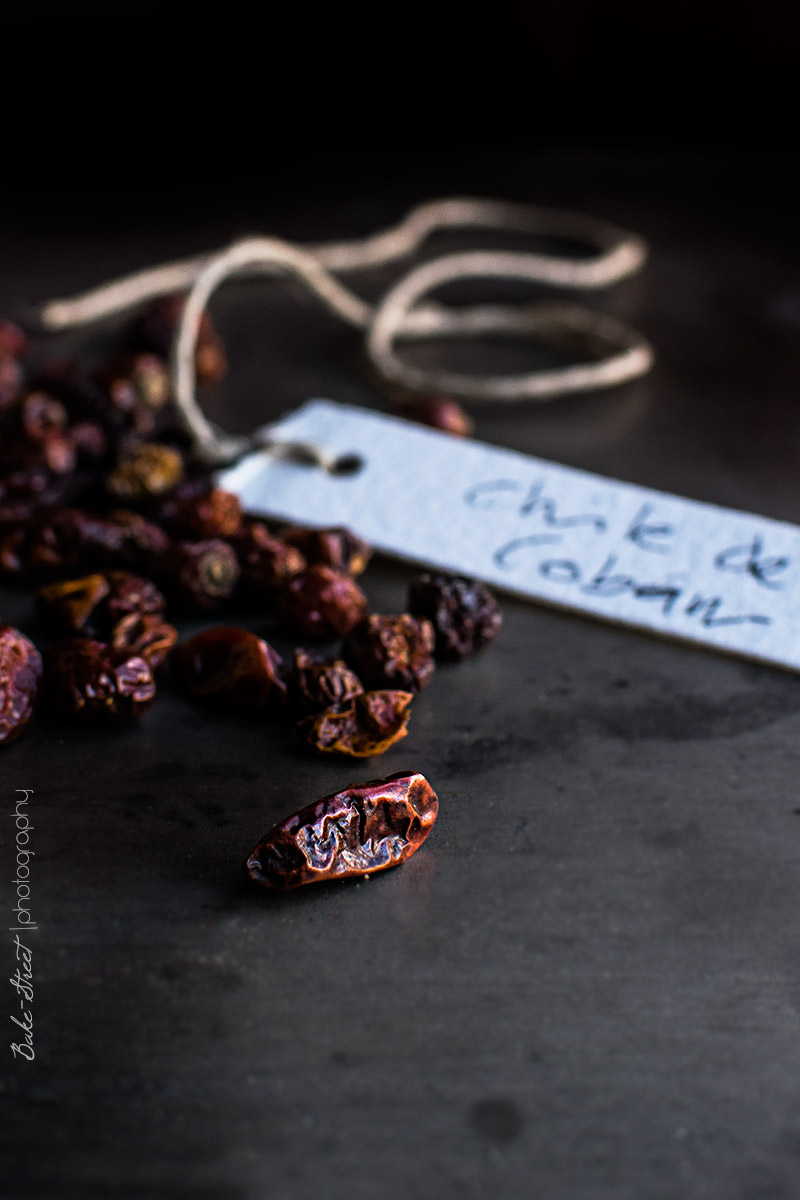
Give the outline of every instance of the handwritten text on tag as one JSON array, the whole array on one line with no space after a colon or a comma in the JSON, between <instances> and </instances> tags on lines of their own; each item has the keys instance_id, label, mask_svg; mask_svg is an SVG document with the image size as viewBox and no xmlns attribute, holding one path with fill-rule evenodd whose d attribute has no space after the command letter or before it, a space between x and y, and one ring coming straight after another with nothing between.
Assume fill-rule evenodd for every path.
<instances>
[{"instance_id":1,"label":"handwritten text on tag","mask_svg":"<svg viewBox=\"0 0 800 1200\"><path fill-rule=\"evenodd\" d=\"M315 443L333 454L360 456L364 466L353 475L338 475L254 453L222 475L221 485L239 494L248 511L311 526L346 525L383 552L430 567L478 578L518 595L786 666L800 668L800 527L656 492L476 442L459 440L399 419L327 401L313 401L269 429L274 438Z\"/></svg>"}]
</instances>

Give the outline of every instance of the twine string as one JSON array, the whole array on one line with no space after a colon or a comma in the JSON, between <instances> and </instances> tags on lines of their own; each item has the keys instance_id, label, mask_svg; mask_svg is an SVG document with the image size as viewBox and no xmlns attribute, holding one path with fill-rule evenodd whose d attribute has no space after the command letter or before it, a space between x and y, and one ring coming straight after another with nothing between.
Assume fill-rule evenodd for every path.
<instances>
[{"instance_id":1,"label":"twine string","mask_svg":"<svg viewBox=\"0 0 800 1200\"><path fill-rule=\"evenodd\" d=\"M376 374L389 383L414 392L443 393L468 401L548 400L571 393L612 386L644 374L653 363L653 350L639 333L611 317L568 301L513 306L498 304L450 307L422 298L443 285L465 279L510 279L576 290L605 288L637 272L646 260L647 246L641 238L595 217L499 201L453 198L419 204L396 226L362 239L301 246L273 237L245 238L220 251L149 268L72 297L47 301L38 312L41 326L50 332L87 325L175 291L188 290L171 351L171 367L174 399L199 456L209 463L229 462L257 444L273 455L283 453L264 429L248 437L229 436L206 418L196 400L195 351L201 317L214 291L232 275L293 275L334 314L365 334L365 349ZM568 347L590 360L518 375L481 376L415 366L405 361L395 347L399 341L486 337L533 338ZM375 306L366 302L335 276L388 265L414 254L436 231L469 229L501 231L574 240L593 246L596 252L583 258L509 250L471 250L432 258L401 277ZM326 470L336 469L324 451L308 443L306 461L315 461Z\"/></svg>"}]
</instances>

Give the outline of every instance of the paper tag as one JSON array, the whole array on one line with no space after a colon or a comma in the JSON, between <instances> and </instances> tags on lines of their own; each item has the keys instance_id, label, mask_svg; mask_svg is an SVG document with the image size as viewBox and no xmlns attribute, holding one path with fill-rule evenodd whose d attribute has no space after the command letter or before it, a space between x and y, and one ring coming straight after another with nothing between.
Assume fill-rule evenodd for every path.
<instances>
[{"instance_id":1,"label":"paper tag","mask_svg":"<svg viewBox=\"0 0 800 1200\"><path fill-rule=\"evenodd\" d=\"M324 400L312 401L269 429L276 439L312 442L337 455L359 455L364 466L353 475L339 475L255 453L221 475L220 485L237 493L248 511L308 526L346 525L382 552L425 566L480 579L512 594L796 669L800 668L800 604L798 598L800 527L661 493L473 441L458 439L403 420Z\"/></svg>"}]
</instances>

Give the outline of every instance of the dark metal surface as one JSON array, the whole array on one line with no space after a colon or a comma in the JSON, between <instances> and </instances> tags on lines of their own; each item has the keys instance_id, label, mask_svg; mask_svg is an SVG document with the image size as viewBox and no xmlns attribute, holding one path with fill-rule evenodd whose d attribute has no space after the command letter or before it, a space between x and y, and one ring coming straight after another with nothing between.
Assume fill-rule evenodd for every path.
<instances>
[{"instance_id":1,"label":"dark metal surface","mask_svg":"<svg viewBox=\"0 0 800 1200\"><path fill-rule=\"evenodd\" d=\"M3 1045L3 1194L11 1200L131 1197L267 1200L502 1197L506 1200L789 1200L800 1195L800 681L794 676L509 600L502 637L479 658L442 671L415 703L408 738L381 759L352 764L311 760L290 746L284 729L199 710L165 691L139 727L109 734L43 722L3 754L2 893L13 904L10 826L16 788L32 788L35 1061L15 1061ZM248 227L318 239L373 229L428 193L463 190L565 204L626 223L653 241L647 272L604 301L650 336L661 356L653 376L633 386L544 409L479 410L478 436L610 475L800 522L798 382L800 296L785 164L526 162L500 164L432 169L405 183L388 174L331 207L324 197L297 208L254 204L168 230L118 227L65 235L0 231L1 307L66 291L148 262L217 244ZM240 861L275 819L350 782L407 768L423 771L440 794L440 820L422 850L401 869L366 881L272 897L241 882ZM291 290L231 290L218 304L233 363L230 385L209 403L232 406L231 427L246 427L316 394L367 405L382 402L362 376L355 337ZM409 570L380 561L365 576L370 601L385 612L401 609ZM24 620L30 596L5 590L3 618ZM14 971L12 934L1 939L3 979ZM3 984L7 1044L16 994Z\"/></svg>"}]
</instances>

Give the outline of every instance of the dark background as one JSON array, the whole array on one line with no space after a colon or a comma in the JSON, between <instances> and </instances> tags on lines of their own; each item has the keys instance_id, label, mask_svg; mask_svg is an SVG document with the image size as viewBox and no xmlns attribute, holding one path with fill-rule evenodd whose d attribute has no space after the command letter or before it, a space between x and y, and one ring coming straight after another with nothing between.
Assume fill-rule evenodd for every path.
<instances>
[{"instance_id":1,"label":"dark background","mask_svg":"<svg viewBox=\"0 0 800 1200\"><path fill-rule=\"evenodd\" d=\"M595 4L591 0L503 1L471 9L417 2L401 6L203 4L190 7L147 0L61 4L48 0L6 6L3 16L0 97L6 154L2 199L22 217L113 219L113 213L156 221L189 196L195 208L216 206L230 192L271 195L361 184L377 171L406 176L444 158L504 150L647 154L791 154L797 135L796 66L800 18L793 6L771 0L741 13L720 4Z\"/></svg>"}]
</instances>

